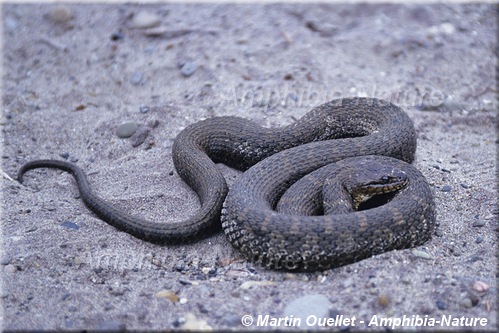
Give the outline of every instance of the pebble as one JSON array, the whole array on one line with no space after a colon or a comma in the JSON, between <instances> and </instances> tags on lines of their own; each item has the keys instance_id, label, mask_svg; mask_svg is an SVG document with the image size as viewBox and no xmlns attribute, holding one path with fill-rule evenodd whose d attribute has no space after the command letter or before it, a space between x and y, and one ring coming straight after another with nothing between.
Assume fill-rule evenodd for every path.
<instances>
[{"instance_id":1,"label":"pebble","mask_svg":"<svg viewBox=\"0 0 499 333\"><path fill-rule=\"evenodd\" d=\"M148 113L150 111L150 107L148 106L142 106L139 108L139 112L142 113Z\"/></svg>"},{"instance_id":2,"label":"pebble","mask_svg":"<svg viewBox=\"0 0 499 333\"><path fill-rule=\"evenodd\" d=\"M390 301L389 297L388 297L384 295L380 295L378 298L378 303L381 307L385 308L389 305Z\"/></svg>"},{"instance_id":3,"label":"pebble","mask_svg":"<svg viewBox=\"0 0 499 333\"><path fill-rule=\"evenodd\" d=\"M428 34L430 35L445 34L449 35L455 32L456 28L455 27L452 23L446 22L439 25L435 25L428 28Z\"/></svg>"},{"instance_id":4,"label":"pebble","mask_svg":"<svg viewBox=\"0 0 499 333\"><path fill-rule=\"evenodd\" d=\"M460 301L460 305L466 308L471 308L473 305L472 300L470 298L466 297L464 298Z\"/></svg>"},{"instance_id":5,"label":"pebble","mask_svg":"<svg viewBox=\"0 0 499 333\"><path fill-rule=\"evenodd\" d=\"M446 22L447 23L442 23L440 26L440 31L444 33L445 34L450 34L454 33L456 29L454 25L452 23Z\"/></svg>"},{"instance_id":6,"label":"pebble","mask_svg":"<svg viewBox=\"0 0 499 333\"><path fill-rule=\"evenodd\" d=\"M70 7L62 5L60 5L52 8L48 14L49 18L56 23L64 23L68 21L73 18L73 13Z\"/></svg>"},{"instance_id":7,"label":"pebble","mask_svg":"<svg viewBox=\"0 0 499 333\"><path fill-rule=\"evenodd\" d=\"M330 37L337 33L339 29L336 25L325 23L321 21L316 22L312 21L307 21L306 23L306 27L310 30L314 32L318 32L320 36L325 37Z\"/></svg>"},{"instance_id":8,"label":"pebble","mask_svg":"<svg viewBox=\"0 0 499 333\"><path fill-rule=\"evenodd\" d=\"M211 276L216 276L217 269L213 267L202 267L201 270L203 273L203 274Z\"/></svg>"},{"instance_id":9,"label":"pebble","mask_svg":"<svg viewBox=\"0 0 499 333\"><path fill-rule=\"evenodd\" d=\"M70 155L68 152L64 152L58 155L64 159L68 159Z\"/></svg>"},{"instance_id":10,"label":"pebble","mask_svg":"<svg viewBox=\"0 0 499 333\"><path fill-rule=\"evenodd\" d=\"M142 72L133 72L131 77L130 82L133 85L139 85L143 80L144 76Z\"/></svg>"},{"instance_id":11,"label":"pebble","mask_svg":"<svg viewBox=\"0 0 499 333\"><path fill-rule=\"evenodd\" d=\"M137 123L133 122L127 122L118 126L116 130L116 135L120 138L128 138L132 136L138 129L138 127Z\"/></svg>"},{"instance_id":12,"label":"pebble","mask_svg":"<svg viewBox=\"0 0 499 333\"><path fill-rule=\"evenodd\" d=\"M179 272L186 270L185 263L183 261L179 261L181 262L176 263L174 267L175 270Z\"/></svg>"},{"instance_id":13,"label":"pebble","mask_svg":"<svg viewBox=\"0 0 499 333\"><path fill-rule=\"evenodd\" d=\"M478 244L482 243L484 239L483 236L479 236L475 239L475 243Z\"/></svg>"},{"instance_id":14,"label":"pebble","mask_svg":"<svg viewBox=\"0 0 499 333\"><path fill-rule=\"evenodd\" d=\"M477 305L479 301L479 299L477 296L467 292L463 293L462 292L461 297L462 297L459 303L462 307L469 308L473 307Z\"/></svg>"},{"instance_id":15,"label":"pebble","mask_svg":"<svg viewBox=\"0 0 499 333\"><path fill-rule=\"evenodd\" d=\"M448 192L452 190L452 186L448 185L444 185L441 190L443 192Z\"/></svg>"},{"instance_id":16,"label":"pebble","mask_svg":"<svg viewBox=\"0 0 499 333\"><path fill-rule=\"evenodd\" d=\"M62 222L60 225L64 227L76 230L79 230L80 226L79 227L76 223L67 221L66 222Z\"/></svg>"},{"instance_id":17,"label":"pebble","mask_svg":"<svg viewBox=\"0 0 499 333\"><path fill-rule=\"evenodd\" d=\"M15 273L17 271L17 267L11 264L7 264L9 265L5 265L4 270L4 272L9 273Z\"/></svg>"},{"instance_id":18,"label":"pebble","mask_svg":"<svg viewBox=\"0 0 499 333\"><path fill-rule=\"evenodd\" d=\"M186 77L188 77L192 75L196 72L197 68L198 67L196 62L186 62L181 68L181 73Z\"/></svg>"},{"instance_id":19,"label":"pebble","mask_svg":"<svg viewBox=\"0 0 499 333\"><path fill-rule=\"evenodd\" d=\"M227 270L224 274L224 276L231 278L240 278L249 276L250 273L248 271L240 269L234 269L230 270Z\"/></svg>"},{"instance_id":20,"label":"pebble","mask_svg":"<svg viewBox=\"0 0 499 333\"><path fill-rule=\"evenodd\" d=\"M147 28L151 28L159 25L160 24L160 20L159 16L154 13L147 11L142 11L135 14L132 19L132 27L142 29Z\"/></svg>"},{"instance_id":21,"label":"pebble","mask_svg":"<svg viewBox=\"0 0 499 333\"><path fill-rule=\"evenodd\" d=\"M183 317L182 317L175 319L172 323L173 327L177 328L184 324L185 322L185 318Z\"/></svg>"},{"instance_id":22,"label":"pebble","mask_svg":"<svg viewBox=\"0 0 499 333\"><path fill-rule=\"evenodd\" d=\"M482 220L478 220L476 221L471 225L474 227L481 227L485 226L486 222L487 221Z\"/></svg>"},{"instance_id":23,"label":"pebble","mask_svg":"<svg viewBox=\"0 0 499 333\"><path fill-rule=\"evenodd\" d=\"M179 279L178 282L182 285L199 285L199 283L195 281L187 280Z\"/></svg>"},{"instance_id":24,"label":"pebble","mask_svg":"<svg viewBox=\"0 0 499 333\"><path fill-rule=\"evenodd\" d=\"M485 292L489 290L489 285L484 282L480 281L476 281L473 285L473 289L480 292Z\"/></svg>"},{"instance_id":25,"label":"pebble","mask_svg":"<svg viewBox=\"0 0 499 333\"><path fill-rule=\"evenodd\" d=\"M205 320L196 318L193 313L188 313L185 315L185 319L184 324L180 325L180 329L190 331L212 331L213 329Z\"/></svg>"},{"instance_id":26,"label":"pebble","mask_svg":"<svg viewBox=\"0 0 499 333\"><path fill-rule=\"evenodd\" d=\"M298 275L297 275L293 273L285 273L283 277L286 280L297 280L299 279Z\"/></svg>"},{"instance_id":27,"label":"pebble","mask_svg":"<svg viewBox=\"0 0 499 333\"><path fill-rule=\"evenodd\" d=\"M301 318L300 327L307 327L308 330L312 327L307 326L306 319L309 315L314 315L318 318L323 318L328 317L329 313L329 308L331 304L329 300L326 296L319 294L315 294L313 295L308 295L300 297L294 300L287 305L284 310L283 313L284 316L292 316L295 318Z\"/></svg>"},{"instance_id":28,"label":"pebble","mask_svg":"<svg viewBox=\"0 0 499 333\"><path fill-rule=\"evenodd\" d=\"M447 310L448 308L448 304L446 302L439 300L437 300L436 303L438 309L441 310Z\"/></svg>"},{"instance_id":29,"label":"pebble","mask_svg":"<svg viewBox=\"0 0 499 333\"><path fill-rule=\"evenodd\" d=\"M427 252L415 249L413 249L412 252L412 254L420 258L428 260L430 260L434 258L428 253Z\"/></svg>"},{"instance_id":30,"label":"pebble","mask_svg":"<svg viewBox=\"0 0 499 333\"><path fill-rule=\"evenodd\" d=\"M162 290L153 295L157 298L164 298L169 300L173 303L176 303L180 301L180 300L179 296L172 291L170 290Z\"/></svg>"}]
</instances>

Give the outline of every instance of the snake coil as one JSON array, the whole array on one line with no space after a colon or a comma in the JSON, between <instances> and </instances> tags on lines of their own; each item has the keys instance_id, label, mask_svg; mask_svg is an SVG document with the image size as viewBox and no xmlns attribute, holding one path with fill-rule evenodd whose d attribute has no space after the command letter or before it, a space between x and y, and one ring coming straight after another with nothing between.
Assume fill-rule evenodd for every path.
<instances>
[{"instance_id":1,"label":"snake coil","mask_svg":"<svg viewBox=\"0 0 499 333\"><path fill-rule=\"evenodd\" d=\"M270 268L307 270L324 269L349 263L385 251L410 247L421 244L430 238L435 225L435 206L431 191L423 175L408 163L412 162L416 148L416 135L412 121L399 107L382 100L371 98L345 98L328 102L313 109L295 123L279 128L263 128L248 120L237 117L216 117L192 124L179 133L172 148L172 156L177 173L198 195L202 207L195 215L180 223L159 223L132 216L114 207L93 193L84 172L75 164L56 160L34 160L23 165L18 172L18 179L22 183L24 173L31 169L44 167L61 169L69 172L75 177L82 199L89 208L108 223L139 238L156 243L174 243L192 241L220 228L220 219L224 231L231 243L250 259ZM387 163L407 174L409 184L386 205L368 210L321 216L304 216L274 211L279 199L286 189L303 176L336 161L345 179L345 170L354 170L354 165L370 168ZM229 194L225 179L216 166L218 162L246 171L234 185ZM391 158L375 157L366 155L390 156ZM338 202L347 199L338 196Z\"/></svg>"}]
</instances>

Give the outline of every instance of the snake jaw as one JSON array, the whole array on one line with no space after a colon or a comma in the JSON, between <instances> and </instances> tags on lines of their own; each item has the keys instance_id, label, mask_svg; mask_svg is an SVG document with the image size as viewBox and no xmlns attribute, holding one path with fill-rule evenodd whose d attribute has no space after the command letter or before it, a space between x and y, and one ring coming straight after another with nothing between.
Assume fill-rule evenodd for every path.
<instances>
[{"instance_id":1,"label":"snake jaw","mask_svg":"<svg viewBox=\"0 0 499 333\"><path fill-rule=\"evenodd\" d=\"M408 180L406 175L401 171L396 175L385 175L374 181L363 184L358 184L358 186L349 189L349 193L351 194L354 209L358 211L361 205L376 196L379 195L396 192L404 188L408 185Z\"/></svg>"}]
</instances>

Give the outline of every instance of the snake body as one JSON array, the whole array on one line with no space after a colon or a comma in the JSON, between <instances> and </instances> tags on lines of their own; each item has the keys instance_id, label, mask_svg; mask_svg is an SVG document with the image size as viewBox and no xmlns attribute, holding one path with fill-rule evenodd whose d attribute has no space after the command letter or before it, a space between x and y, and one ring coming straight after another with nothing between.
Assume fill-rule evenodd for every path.
<instances>
[{"instance_id":1,"label":"snake body","mask_svg":"<svg viewBox=\"0 0 499 333\"><path fill-rule=\"evenodd\" d=\"M18 179L22 183L24 173L31 169L43 167L58 168L72 173L76 180L83 200L87 206L106 222L137 237L151 242L168 243L192 241L220 227L220 221L229 240L247 256L269 267L276 267L284 263L291 269L322 269L345 263L370 254L379 253L378 247L370 247L364 251L357 248L375 237L358 235L359 228L349 227L363 222L361 215L348 214L323 229L314 226L308 217L298 217L273 211L281 194L299 178L328 164L354 156L377 155L389 156L409 163L413 160L416 147L416 137L413 123L403 110L388 102L371 98L343 98L320 105L292 124L279 128L263 128L248 120L237 117L215 117L192 124L179 133L172 148L173 161L178 174L198 195L202 208L188 220L177 223L160 223L148 221L128 214L114 207L93 193L83 171L76 165L65 161L37 160L23 164L18 173ZM414 222L403 237L393 236L396 244L382 247L388 249L412 246L428 239L434 223L434 202L427 186L423 190L418 186L413 194L417 199L405 205L404 200L391 204L401 212L376 213L377 225L386 229L392 235L396 234L395 225L403 225L409 219ZM228 190L224 177L216 167L218 162L246 171L236 183L224 203ZM344 233L357 246L344 261L337 258L346 251L335 238ZM320 244L335 244L318 251L314 245L320 231L323 235ZM411 172L411 182L426 183L421 173ZM329 250L333 253L325 257L320 254ZM325 217L323 223L330 221Z\"/></svg>"},{"instance_id":2,"label":"snake body","mask_svg":"<svg viewBox=\"0 0 499 333\"><path fill-rule=\"evenodd\" d=\"M253 179L254 172L267 167L268 159L248 170L232 188L225 201L222 217L223 228L231 243L250 259L268 268L307 271L328 269L357 261L386 251L417 246L427 241L434 230L435 213L432 192L423 175L411 165L400 160L384 156L360 156L341 160L318 169L296 182L277 204L275 197L279 198L283 188L281 184L294 181L284 177L275 177L279 170L263 179ZM351 179L358 183L359 178L367 176L371 179L380 179L401 173L408 183L386 204L362 211L355 211L352 194L346 189ZM321 209L317 203L323 200L324 192L328 195L328 208L324 207L324 215L312 216ZM333 180L334 186L323 189L321 181L328 178ZM278 213L273 209L276 204L281 206ZM282 199L290 201L282 205ZM297 156L289 156L291 161ZM303 200L304 194L308 200Z\"/></svg>"}]
</instances>

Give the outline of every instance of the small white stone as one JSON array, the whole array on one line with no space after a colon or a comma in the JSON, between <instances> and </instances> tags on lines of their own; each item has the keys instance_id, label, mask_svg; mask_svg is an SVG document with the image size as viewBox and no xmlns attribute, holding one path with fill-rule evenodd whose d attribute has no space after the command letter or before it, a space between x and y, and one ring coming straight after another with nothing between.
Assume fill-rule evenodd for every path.
<instances>
[{"instance_id":1,"label":"small white stone","mask_svg":"<svg viewBox=\"0 0 499 333\"><path fill-rule=\"evenodd\" d=\"M4 267L4 272L9 273L15 273L17 271L17 267L11 264L9 264Z\"/></svg>"},{"instance_id":2,"label":"small white stone","mask_svg":"<svg viewBox=\"0 0 499 333\"><path fill-rule=\"evenodd\" d=\"M480 292L485 292L489 290L489 285L484 282L480 281L476 281L473 285L473 289Z\"/></svg>"},{"instance_id":3,"label":"small white stone","mask_svg":"<svg viewBox=\"0 0 499 333\"><path fill-rule=\"evenodd\" d=\"M154 13L147 11L142 11L137 13L133 16L131 24L133 25L131 27L144 29L145 28L151 28L159 25L160 24L160 20L159 16Z\"/></svg>"},{"instance_id":4,"label":"small white stone","mask_svg":"<svg viewBox=\"0 0 499 333\"><path fill-rule=\"evenodd\" d=\"M451 23L445 22L447 23L442 23L439 30L443 33L446 34L451 34L455 32L455 26Z\"/></svg>"},{"instance_id":5,"label":"small white stone","mask_svg":"<svg viewBox=\"0 0 499 333\"><path fill-rule=\"evenodd\" d=\"M439 25L429 27L427 31L429 35L446 34L450 34L454 33L456 29L454 25L451 23L446 22Z\"/></svg>"},{"instance_id":6,"label":"small white stone","mask_svg":"<svg viewBox=\"0 0 499 333\"><path fill-rule=\"evenodd\" d=\"M414 249L411 251L413 255L423 259L430 260L434 259L433 258L430 254L426 252L421 250Z\"/></svg>"}]
</instances>

